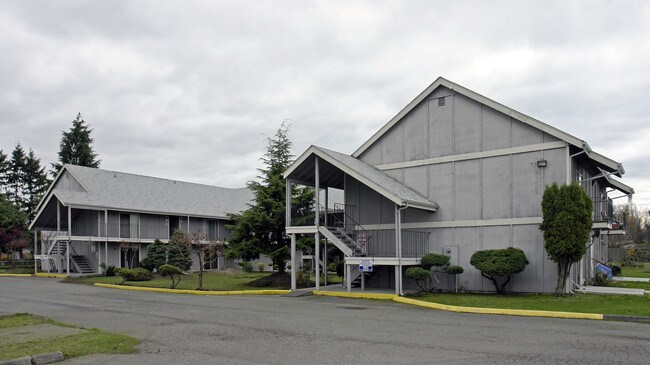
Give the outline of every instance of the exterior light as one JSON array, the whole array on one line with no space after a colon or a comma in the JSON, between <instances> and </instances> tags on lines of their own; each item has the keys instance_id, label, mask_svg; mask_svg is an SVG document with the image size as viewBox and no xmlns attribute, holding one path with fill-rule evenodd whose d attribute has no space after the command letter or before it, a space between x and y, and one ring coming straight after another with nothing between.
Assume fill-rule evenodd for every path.
<instances>
[{"instance_id":1,"label":"exterior light","mask_svg":"<svg viewBox=\"0 0 650 365\"><path fill-rule=\"evenodd\" d=\"M541 168L546 167L547 165L547 160L543 159L537 161L537 166Z\"/></svg>"}]
</instances>

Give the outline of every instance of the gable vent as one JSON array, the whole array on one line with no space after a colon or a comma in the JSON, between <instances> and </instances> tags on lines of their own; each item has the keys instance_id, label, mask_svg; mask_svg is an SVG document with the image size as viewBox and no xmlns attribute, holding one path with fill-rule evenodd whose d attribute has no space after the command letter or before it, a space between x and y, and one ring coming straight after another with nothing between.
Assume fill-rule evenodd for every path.
<instances>
[{"instance_id":1,"label":"gable vent","mask_svg":"<svg viewBox=\"0 0 650 365\"><path fill-rule=\"evenodd\" d=\"M441 98L439 98L438 100L438 104L439 108L441 106L445 106L445 98L443 97Z\"/></svg>"}]
</instances>

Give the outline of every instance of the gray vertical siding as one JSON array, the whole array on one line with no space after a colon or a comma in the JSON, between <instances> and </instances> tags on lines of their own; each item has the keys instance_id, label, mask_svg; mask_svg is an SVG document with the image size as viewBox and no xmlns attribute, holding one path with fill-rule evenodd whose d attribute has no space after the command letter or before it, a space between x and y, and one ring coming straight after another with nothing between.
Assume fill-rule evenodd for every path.
<instances>
[{"instance_id":1,"label":"gray vertical siding","mask_svg":"<svg viewBox=\"0 0 650 365\"><path fill-rule=\"evenodd\" d=\"M541 218L541 200L545 186L555 183L564 183L566 179L566 148L559 148L516 153L418 166L383 170L389 176L439 204L439 210L432 214L408 208L404 215L404 222L440 222L444 228L428 228L431 252L444 253L448 247L453 256L452 261L463 266L466 272L460 276L460 285L471 291L493 291L493 285L469 264L470 256L478 250L513 246L523 249L530 262L526 270L512 278L510 289L514 291L535 292L553 291L555 284L555 264L548 260L544 251L542 233L536 224L520 224L486 225L466 223L461 227L453 227L455 222L489 221L497 219ZM359 157L363 161L375 166L386 164L471 153L558 141L556 138L480 103L441 87L408 114ZM359 206L361 224L394 224L394 205L353 179L346 177L345 203ZM537 161L543 159L549 161L546 168L537 168ZM439 287L446 288L446 279L439 275L442 282ZM442 96L445 100L442 106L439 101Z\"/></svg>"}]
</instances>

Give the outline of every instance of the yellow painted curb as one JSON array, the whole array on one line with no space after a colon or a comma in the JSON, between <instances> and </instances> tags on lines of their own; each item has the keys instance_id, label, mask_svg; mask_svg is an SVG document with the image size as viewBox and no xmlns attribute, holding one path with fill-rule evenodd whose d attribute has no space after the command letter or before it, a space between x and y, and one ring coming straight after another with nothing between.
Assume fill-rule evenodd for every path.
<instances>
[{"instance_id":1,"label":"yellow painted curb","mask_svg":"<svg viewBox=\"0 0 650 365\"><path fill-rule=\"evenodd\" d=\"M582 319L603 320L603 314L587 313L563 312L555 311L531 310L508 309L492 308L465 307L442 304L411 299L402 297L394 296L393 300L397 302L435 309L454 312L463 313L489 314L523 316L559 318Z\"/></svg>"},{"instance_id":2,"label":"yellow painted curb","mask_svg":"<svg viewBox=\"0 0 650 365\"><path fill-rule=\"evenodd\" d=\"M439 310L461 313L504 315L557 318L603 320L604 314L565 312L554 311L532 310L506 309L494 308L465 307L459 306L448 305L402 297L391 294L363 293L354 293L330 291L313 291L314 295L328 296L350 298L357 298L387 300L392 300L401 303Z\"/></svg>"},{"instance_id":3,"label":"yellow painted curb","mask_svg":"<svg viewBox=\"0 0 650 365\"><path fill-rule=\"evenodd\" d=\"M163 293L186 294L212 296L235 295L273 295L286 294L290 292L290 290L274 290L270 289L264 290L249 290L227 291L206 291L194 290L172 289L163 288L141 287L109 284L95 283L94 286L106 288L139 291L156 292Z\"/></svg>"},{"instance_id":4,"label":"yellow painted curb","mask_svg":"<svg viewBox=\"0 0 650 365\"><path fill-rule=\"evenodd\" d=\"M8 274L2 273L1 275L0 273L0 277L30 277L34 275L30 274Z\"/></svg>"},{"instance_id":5,"label":"yellow painted curb","mask_svg":"<svg viewBox=\"0 0 650 365\"><path fill-rule=\"evenodd\" d=\"M359 298L367 299L390 300L396 296L393 294L367 293L354 293L334 291L324 291L316 290L312 292L314 295L327 296L339 297L350 298L354 298L361 299Z\"/></svg>"},{"instance_id":6,"label":"yellow painted curb","mask_svg":"<svg viewBox=\"0 0 650 365\"><path fill-rule=\"evenodd\" d=\"M68 276L64 274L48 273L37 273L32 275L38 277L53 278L65 278Z\"/></svg>"}]
</instances>

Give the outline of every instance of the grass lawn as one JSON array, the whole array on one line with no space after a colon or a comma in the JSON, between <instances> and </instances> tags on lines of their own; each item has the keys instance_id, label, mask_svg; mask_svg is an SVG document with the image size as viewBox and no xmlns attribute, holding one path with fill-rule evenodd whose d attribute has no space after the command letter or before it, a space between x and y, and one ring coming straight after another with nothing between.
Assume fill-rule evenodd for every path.
<instances>
[{"instance_id":1,"label":"grass lawn","mask_svg":"<svg viewBox=\"0 0 650 365\"><path fill-rule=\"evenodd\" d=\"M621 267L622 272L621 273L621 277L633 277L646 278L650 278L650 263L640 263L639 266L641 267L626 267L628 266Z\"/></svg>"},{"instance_id":2,"label":"grass lawn","mask_svg":"<svg viewBox=\"0 0 650 365\"><path fill-rule=\"evenodd\" d=\"M410 296L411 298L443 304L460 306L517 309L540 310L588 313L610 314L640 316L650 316L650 294L642 297L625 295L610 295L576 294L570 295L560 298L547 294L508 295L476 294L434 293L436 294L416 295Z\"/></svg>"},{"instance_id":3,"label":"grass lawn","mask_svg":"<svg viewBox=\"0 0 650 365\"><path fill-rule=\"evenodd\" d=\"M612 282L611 286L615 287L628 288L633 288L642 289L650 291L650 282Z\"/></svg>"},{"instance_id":4,"label":"grass lawn","mask_svg":"<svg viewBox=\"0 0 650 365\"><path fill-rule=\"evenodd\" d=\"M237 271L224 270L222 271L212 271L204 273L203 284L204 289L209 290L221 291L238 290L273 289L288 289L290 284L287 280L274 280L273 273L265 272L254 272L248 273ZM120 276L111 277L95 276L93 277L70 278L64 279L64 282L87 284L101 283L108 284L119 284L122 280ZM158 275L154 275L154 279L150 281L127 282L123 285L128 285L146 287L169 288L171 283L170 279ZM176 289L183 289L192 290L198 288L198 273L191 273L193 274L183 275L179 284ZM263 286L256 286L250 282L268 277L270 281L269 285Z\"/></svg>"},{"instance_id":5,"label":"grass lawn","mask_svg":"<svg viewBox=\"0 0 650 365\"><path fill-rule=\"evenodd\" d=\"M84 332L61 337L48 337L39 335L32 338L24 335L32 326L41 325L49 325L67 328L79 328L74 326L63 324L46 318L33 316L28 314L18 314L9 316L0 316L0 338L6 338L8 341L0 341L0 362L24 356L41 354L58 351L62 351L66 359L92 354L115 353L128 353L137 352L134 346L138 343L137 339L123 335L105 332L98 329L83 329ZM12 336L21 336L15 338Z\"/></svg>"}]
</instances>

